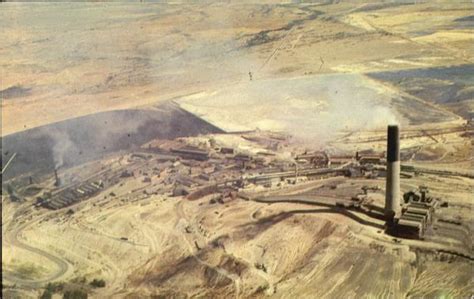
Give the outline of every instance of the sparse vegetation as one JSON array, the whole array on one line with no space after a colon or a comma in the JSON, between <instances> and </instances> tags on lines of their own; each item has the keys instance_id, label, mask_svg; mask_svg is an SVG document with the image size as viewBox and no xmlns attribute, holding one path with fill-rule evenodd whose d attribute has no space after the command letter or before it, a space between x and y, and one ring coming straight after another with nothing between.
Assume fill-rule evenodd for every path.
<instances>
[{"instance_id":1,"label":"sparse vegetation","mask_svg":"<svg viewBox=\"0 0 474 299\"><path fill-rule=\"evenodd\" d=\"M267 284L263 285L261 285L256 289L255 294L257 294L265 292L269 287L269 285Z\"/></svg>"},{"instance_id":2,"label":"sparse vegetation","mask_svg":"<svg viewBox=\"0 0 474 299\"><path fill-rule=\"evenodd\" d=\"M78 289L73 289L75 290L70 290L66 291L63 295L63 299L84 299L88 298L88 294L84 290Z\"/></svg>"},{"instance_id":3,"label":"sparse vegetation","mask_svg":"<svg viewBox=\"0 0 474 299\"><path fill-rule=\"evenodd\" d=\"M106 282L102 279L93 279L90 283L91 286L95 288L102 288L106 286Z\"/></svg>"},{"instance_id":4,"label":"sparse vegetation","mask_svg":"<svg viewBox=\"0 0 474 299\"><path fill-rule=\"evenodd\" d=\"M22 278L29 279L31 279L38 278L44 270L44 268L38 265L30 263L22 263L14 266L14 271L16 275Z\"/></svg>"},{"instance_id":5,"label":"sparse vegetation","mask_svg":"<svg viewBox=\"0 0 474 299\"><path fill-rule=\"evenodd\" d=\"M51 299L54 293L61 292L64 288L64 283L60 282L56 282L54 283L48 283L45 288L45 289L42 294L41 293L40 299Z\"/></svg>"},{"instance_id":6,"label":"sparse vegetation","mask_svg":"<svg viewBox=\"0 0 474 299\"><path fill-rule=\"evenodd\" d=\"M55 282L51 283L48 283L46 286L46 290L52 292L52 293L61 292L64 288L64 283L62 282Z\"/></svg>"},{"instance_id":7,"label":"sparse vegetation","mask_svg":"<svg viewBox=\"0 0 474 299\"><path fill-rule=\"evenodd\" d=\"M83 276L79 276L74 278L69 282L73 283L78 284L85 284L87 281L85 277Z\"/></svg>"},{"instance_id":8,"label":"sparse vegetation","mask_svg":"<svg viewBox=\"0 0 474 299\"><path fill-rule=\"evenodd\" d=\"M49 290L45 289L41 296L40 295L40 299L51 299L53 294L54 293Z\"/></svg>"},{"instance_id":9,"label":"sparse vegetation","mask_svg":"<svg viewBox=\"0 0 474 299\"><path fill-rule=\"evenodd\" d=\"M257 46L263 44L267 43L272 42L282 37L277 36L274 34L270 36L269 34L272 30L264 30L257 33L250 38L246 41L246 46L249 47Z\"/></svg>"}]
</instances>

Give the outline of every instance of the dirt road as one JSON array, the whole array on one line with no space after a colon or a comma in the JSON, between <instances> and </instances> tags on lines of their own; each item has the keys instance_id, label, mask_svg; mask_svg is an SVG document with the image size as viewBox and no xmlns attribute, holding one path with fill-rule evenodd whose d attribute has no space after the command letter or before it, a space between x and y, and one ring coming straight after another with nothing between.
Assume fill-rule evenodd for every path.
<instances>
[{"instance_id":1,"label":"dirt road","mask_svg":"<svg viewBox=\"0 0 474 299\"><path fill-rule=\"evenodd\" d=\"M45 278L36 280L32 280L19 277L14 273L10 271L4 270L3 273L3 279L10 282L22 287L29 288L37 288L42 286L47 283L54 281L62 277L68 271L69 265L66 261L43 250L29 245L25 243L21 240L19 238L23 230L36 223L41 219L38 219L37 220L26 223L13 230L10 234L11 238L6 238L6 241L15 247L20 248L41 256L51 261L51 263L55 264L57 269L54 273ZM40 218L44 218L44 216Z\"/></svg>"}]
</instances>

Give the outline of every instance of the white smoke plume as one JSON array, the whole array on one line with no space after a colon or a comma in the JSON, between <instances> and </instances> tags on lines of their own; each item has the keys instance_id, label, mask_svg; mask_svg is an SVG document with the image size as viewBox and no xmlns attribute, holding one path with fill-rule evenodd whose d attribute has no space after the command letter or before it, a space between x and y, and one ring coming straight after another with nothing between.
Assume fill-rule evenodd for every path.
<instances>
[{"instance_id":1,"label":"white smoke plume","mask_svg":"<svg viewBox=\"0 0 474 299\"><path fill-rule=\"evenodd\" d=\"M326 104L314 109L308 109L302 112L301 119L315 119L314 126L305 125L305 121L289 123L286 130L295 137L296 141L308 144L316 145L322 148L328 142L336 138L339 133L344 132L354 132L371 130L384 128L389 124L400 124L399 117L390 107L390 98L374 93L374 90L368 86L355 86L348 84L347 78L359 79L355 76L350 76L342 77L339 81L335 75L333 80L329 80L325 88L318 94L313 97L306 100L311 101L320 100ZM358 82L359 84L364 82L363 80Z\"/></svg>"},{"instance_id":2,"label":"white smoke plume","mask_svg":"<svg viewBox=\"0 0 474 299\"><path fill-rule=\"evenodd\" d=\"M213 93L203 94L199 99L193 98L183 99L179 102L187 109L199 115L227 131L237 131L257 129L282 132L293 136L295 142L315 148L324 148L329 142L334 140L342 132L353 132L377 129L383 129L388 123L399 123L399 117L391 106L391 95L378 91L377 87L360 75L356 74L330 74L332 75L309 76L287 79L256 80L251 82L244 82L225 88Z\"/></svg>"},{"instance_id":3,"label":"white smoke plume","mask_svg":"<svg viewBox=\"0 0 474 299\"><path fill-rule=\"evenodd\" d=\"M72 152L73 147L74 149L74 144L71 140L68 133L64 131L58 129L54 127L47 132L53 141L53 145L52 149L55 169L61 168L64 164L65 155Z\"/></svg>"}]
</instances>

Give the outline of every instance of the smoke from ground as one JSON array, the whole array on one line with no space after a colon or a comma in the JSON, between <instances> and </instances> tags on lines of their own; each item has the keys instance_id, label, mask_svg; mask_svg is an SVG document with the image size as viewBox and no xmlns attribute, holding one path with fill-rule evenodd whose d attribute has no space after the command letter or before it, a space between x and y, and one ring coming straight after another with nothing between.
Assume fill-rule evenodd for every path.
<instances>
[{"instance_id":1,"label":"smoke from ground","mask_svg":"<svg viewBox=\"0 0 474 299\"><path fill-rule=\"evenodd\" d=\"M355 88L349 85L343 80L340 82L334 80L329 82L322 92L314 96L311 100L321 100L325 103L316 109L305 109L301 115L301 118L317 119L316 126L311 126L305 125L304 121L298 122L289 122L285 129L289 133L293 136L296 142L318 147L323 147L329 142L335 139L341 132L355 132L385 128L389 124L400 124L399 117L388 105L387 101L382 101L374 94L373 90L360 86Z\"/></svg>"},{"instance_id":2,"label":"smoke from ground","mask_svg":"<svg viewBox=\"0 0 474 299\"><path fill-rule=\"evenodd\" d=\"M305 144L314 148L326 146L328 142L337 138L340 132L382 129L389 123L397 123L405 121L391 108L392 96L387 93L380 93L374 83L357 74L335 74L331 75L309 76L285 79L257 80L249 82L243 82L230 87L226 87L215 92L187 98L178 101L182 107L193 113L201 116L206 120L226 131L238 131L258 129L272 131L283 132L293 136L295 142Z\"/></svg>"},{"instance_id":3,"label":"smoke from ground","mask_svg":"<svg viewBox=\"0 0 474 299\"><path fill-rule=\"evenodd\" d=\"M119 148L128 148L134 144L131 142L127 143L126 137L132 141L137 133L138 129L146 124L149 119L145 118L124 117L123 113L106 113L100 117L88 117L87 124L74 121L68 122L64 122L62 126L52 126L45 132L52 141L52 150L55 169L62 167L68 161L80 159L82 160L80 156L87 156L92 152L108 152L107 148L116 148L117 143L125 143ZM159 128L160 132L169 132L170 128L165 118ZM77 126L81 126L85 129L83 131Z\"/></svg>"},{"instance_id":4,"label":"smoke from ground","mask_svg":"<svg viewBox=\"0 0 474 299\"><path fill-rule=\"evenodd\" d=\"M195 136L199 134L222 133L219 129L171 105L160 105L160 110L156 109L144 110L124 110L105 112L69 120L9 135L3 138L2 154L6 156L15 152L19 154L3 179L7 179L26 173L35 174L39 173L45 174L59 167L70 167L104 157L109 154L123 150L128 150L138 147L155 138L166 139L173 139L178 137Z\"/></svg>"}]
</instances>

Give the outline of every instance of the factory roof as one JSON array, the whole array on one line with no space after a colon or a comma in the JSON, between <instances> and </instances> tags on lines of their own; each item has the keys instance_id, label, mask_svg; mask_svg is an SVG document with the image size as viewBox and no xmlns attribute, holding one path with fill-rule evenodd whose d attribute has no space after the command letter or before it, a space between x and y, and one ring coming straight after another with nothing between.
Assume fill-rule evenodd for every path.
<instances>
[{"instance_id":1,"label":"factory roof","mask_svg":"<svg viewBox=\"0 0 474 299\"><path fill-rule=\"evenodd\" d=\"M398 225L410 227L420 229L421 227L421 223L415 221L403 219L400 219L398 223Z\"/></svg>"},{"instance_id":2,"label":"factory roof","mask_svg":"<svg viewBox=\"0 0 474 299\"><path fill-rule=\"evenodd\" d=\"M412 207L408 207L406 211L408 213L418 214L423 215L427 215L429 214L429 210L424 208Z\"/></svg>"}]
</instances>

